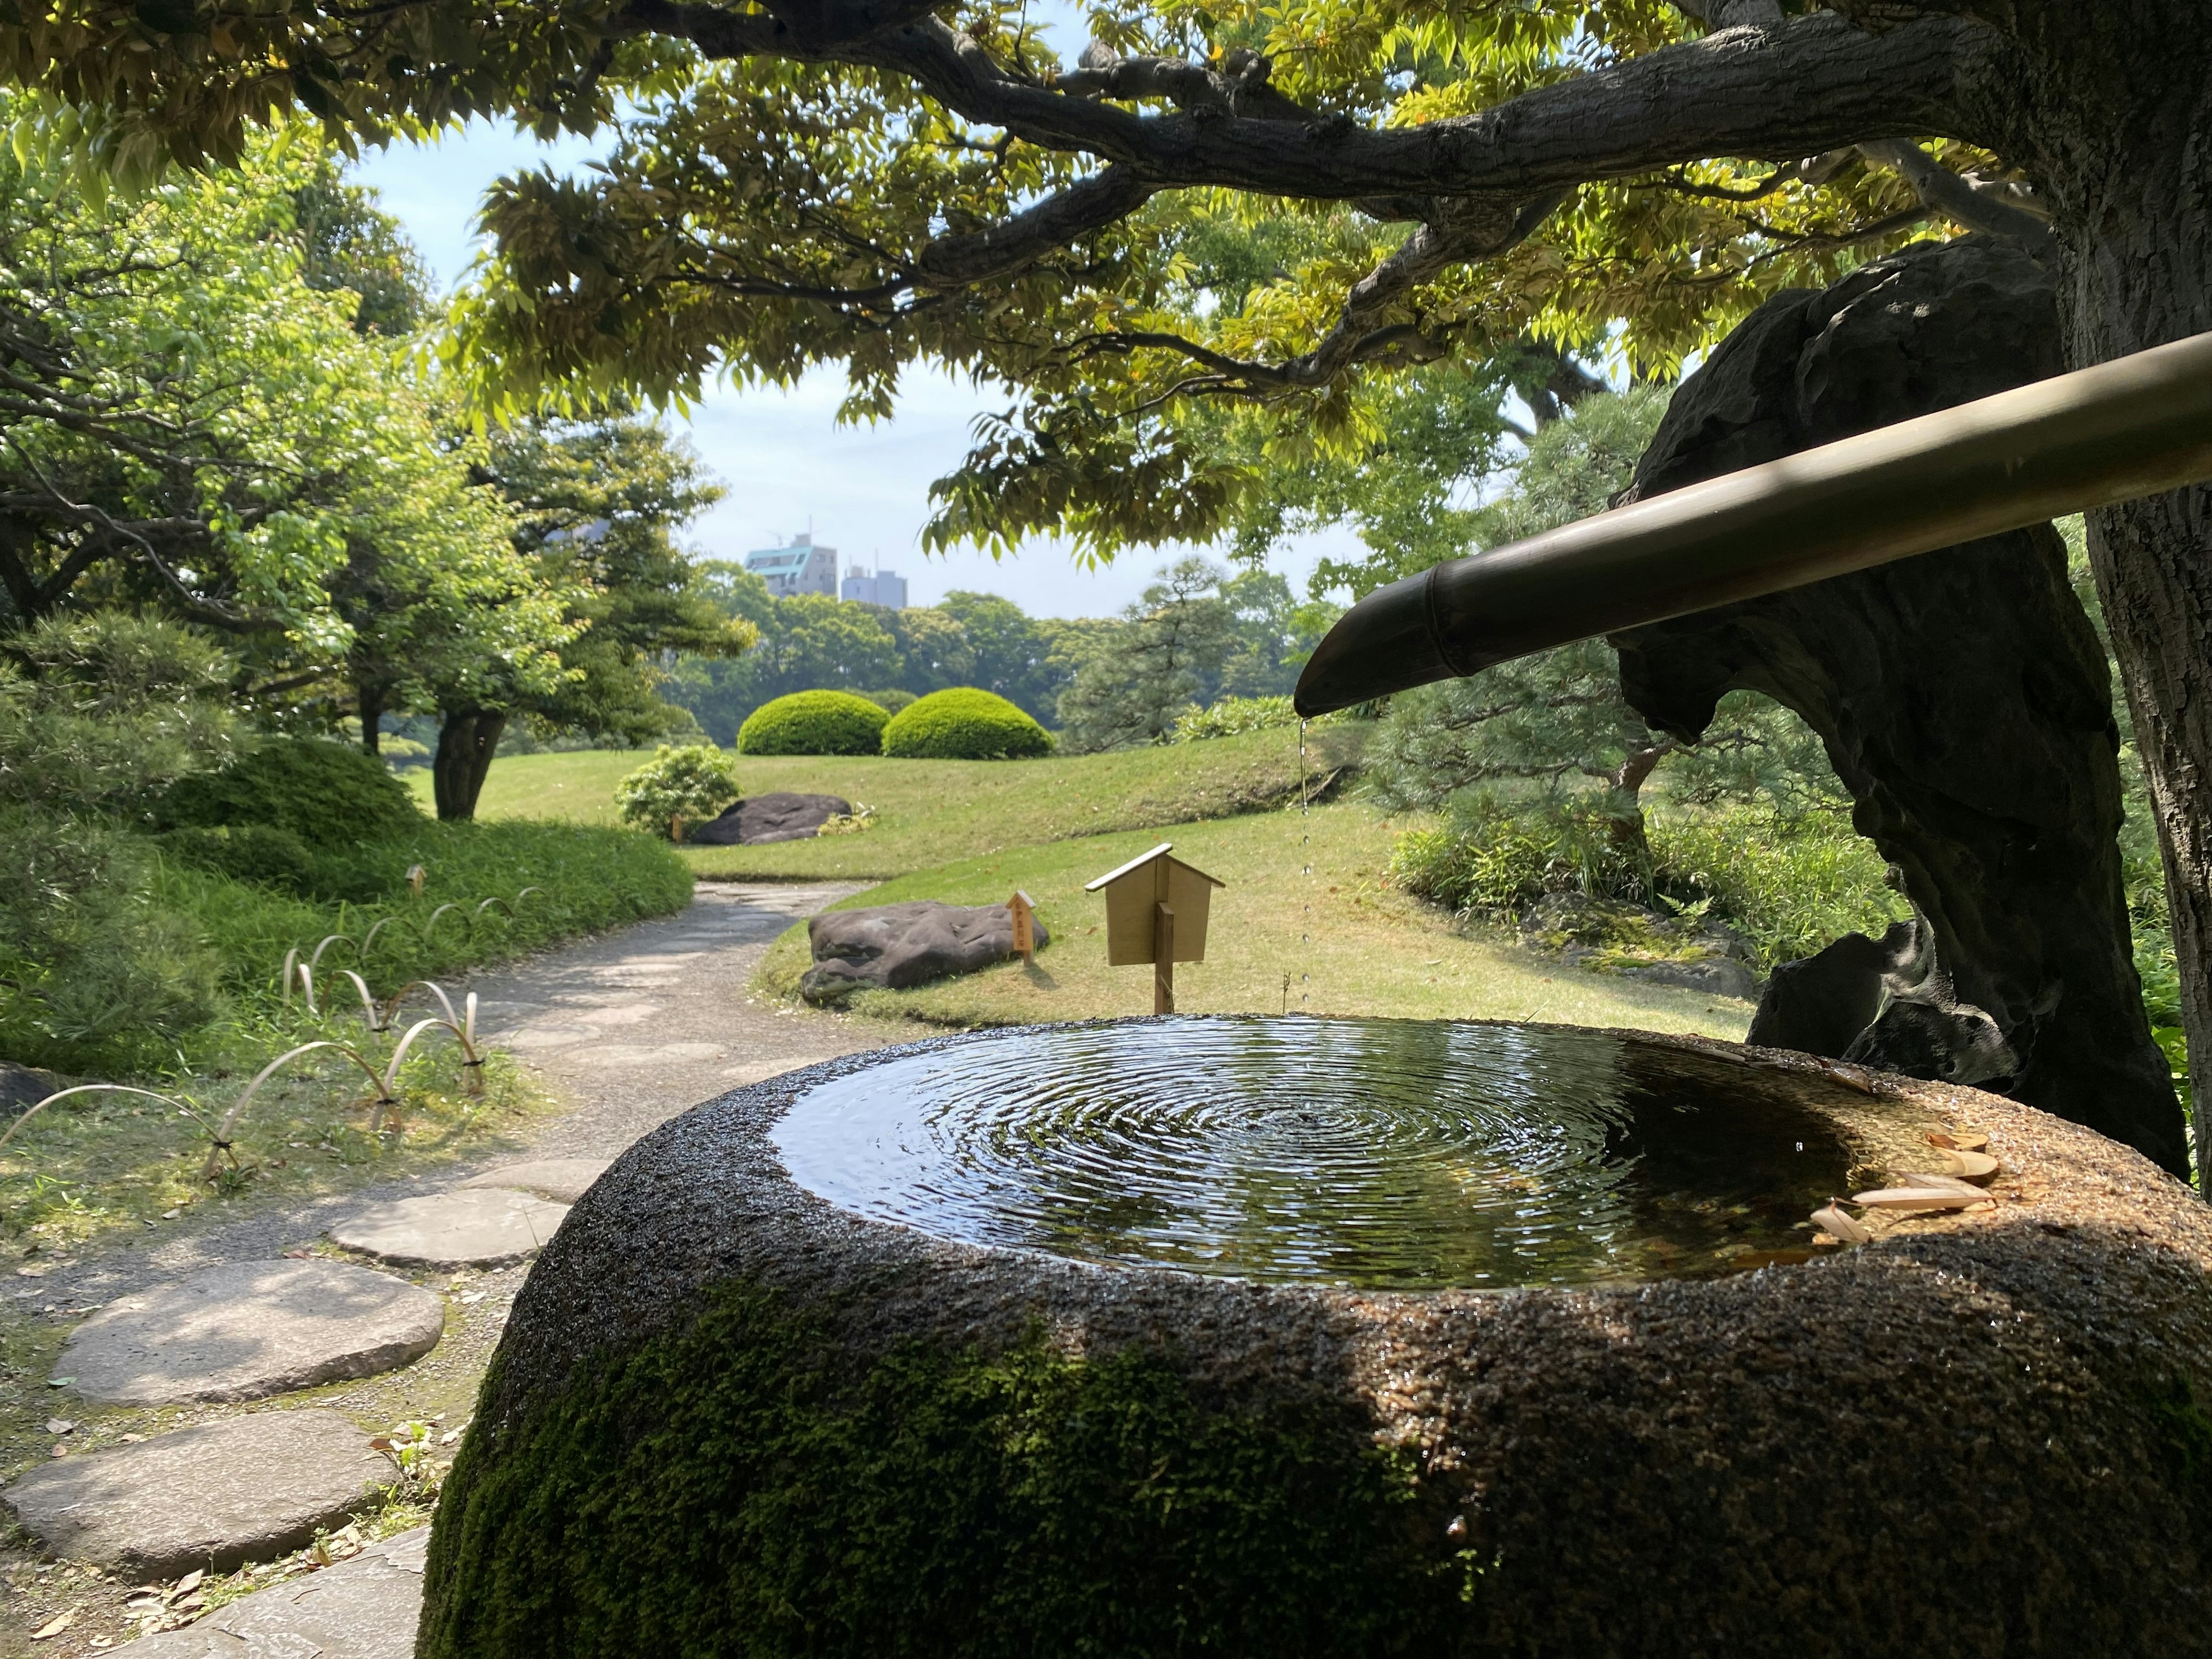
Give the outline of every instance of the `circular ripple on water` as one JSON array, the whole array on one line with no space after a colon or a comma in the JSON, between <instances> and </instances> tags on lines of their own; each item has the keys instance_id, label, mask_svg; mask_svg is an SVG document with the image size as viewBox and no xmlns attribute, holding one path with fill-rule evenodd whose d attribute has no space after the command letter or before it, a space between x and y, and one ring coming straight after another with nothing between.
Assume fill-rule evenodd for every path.
<instances>
[{"instance_id":1,"label":"circular ripple on water","mask_svg":"<svg viewBox=\"0 0 2212 1659\"><path fill-rule=\"evenodd\" d=\"M1847 1190L1853 1150L1834 1123L1753 1067L1595 1032L1415 1021L1191 1019L1009 1031L865 1067L803 1094L775 1127L775 1143L795 1181L841 1206L952 1240L1262 1279L1387 1288L1484 1287L1723 1273L1808 1242L1800 1223L1828 1194Z\"/></svg>"}]
</instances>

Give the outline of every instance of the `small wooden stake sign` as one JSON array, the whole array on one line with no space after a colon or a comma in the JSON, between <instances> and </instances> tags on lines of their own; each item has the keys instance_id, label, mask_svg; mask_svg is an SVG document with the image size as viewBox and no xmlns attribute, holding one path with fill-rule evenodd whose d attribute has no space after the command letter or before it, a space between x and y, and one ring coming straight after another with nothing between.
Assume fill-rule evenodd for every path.
<instances>
[{"instance_id":1,"label":"small wooden stake sign","mask_svg":"<svg viewBox=\"0 0 2212 1659\"><path fill-rule=\"evenodd\" d=\"M1033 963L1035 946L1034 902L1024 890L1017 889L1006 903L1012 921L1012 950L1027 963Z\"/></svg>"},{"instance_id":2,"label":"small wooden stake sign","mask_svg":"<svg viewBox=\"0 0 2212 1659\"><path fill-rule=\"evenodd\" d=\"M1152 965L1154 969L1154 1013L1174 1012L1173 965L1176 961L1203 961L1212 890L1226 884L1170 854L1172 843L1164 843L1086 884L1085 891L1103 891L1106 899L1109 965Z\"/></svg>"}]
</instances>

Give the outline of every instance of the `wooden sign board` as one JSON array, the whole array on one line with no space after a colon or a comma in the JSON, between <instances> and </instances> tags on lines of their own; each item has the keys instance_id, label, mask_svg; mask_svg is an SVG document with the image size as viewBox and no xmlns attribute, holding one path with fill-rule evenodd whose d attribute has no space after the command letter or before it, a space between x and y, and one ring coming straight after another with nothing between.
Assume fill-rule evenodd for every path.
<instances>
[{"instance_id":1,"label":"wooden sign board","mask_svg":"<svg viewBox=\"0 0 2212 1659\"><path fill-rule=\"evenodd\" d=\"M1158 959L1156 906L1164 903L1174 911L1173 942L1169 961L1197 962L1204 960L1211 891L1226 884L1170 854L1172 843L1164 843L1086 884L1085 891L1103 891L1106 899L1109 964L1114 966L1155 964Z\"/></svg>"},{"instance_id":2,"label":"wooden sign board","mask_svg":"<svg viewBox=\"0 0 2212 1659\"><path fill-rule=\"evenodd\" d=\"M1171 843L1164 843L1086 884L1086 891L1103 891L1107 902L1109 965L1152 965L1155 971L1154 1012L1173 1013L1173 963L1203 961L1212 889L1226 884L1170 855Z\"/></svg>"},{"instance_id":3,"label":"wooden sign board","mask_svg":"<svg viewBox=\"0 0 2212 1659\"><path fill-rule=\"evenodd\" d=\"M1033 962L1035 948L1034 902L1024 890L1017 889L1006 903L1012 921L1012 951L1026 962Z\"/></svg>"}]
</instances>

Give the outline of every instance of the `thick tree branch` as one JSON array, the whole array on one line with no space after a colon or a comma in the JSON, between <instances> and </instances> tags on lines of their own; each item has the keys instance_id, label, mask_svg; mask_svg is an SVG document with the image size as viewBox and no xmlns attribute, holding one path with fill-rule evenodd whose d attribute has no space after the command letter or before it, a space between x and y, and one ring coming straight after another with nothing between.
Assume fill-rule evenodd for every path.
<instances>
[{"instance_id":1,"label":"thick tree branch","mask_svg":"<svg viewBox=\"0 0 2212 1659\"><path fill-rule=\"evenodd\" d=\"M1996 235L2020 244L2039 262L2047 262L2055 251L2055 239L2047 224L2035 214L1977 189L1968 179L1942 166L1917 143L1902 138L1863 143L1856 148L1869 159L1895 172L1911 184L1924 205L1969 230Z\"/></svg>"},{"instance_id":2,"label":"thick tree branch","mask_svg":"<svg viewBox=\"0 0 2212 1659\"><path fill-rule=\"evenodd\" d=\"M920 256L916 274L929 286L953 288L991 281L1013 275L1076 240L1115 223L1141 206L1155 189L1127 167L1110 166L1001 223L981 232L935 238Z\"/></svg>"},{"instance_id":3,"label":"thick tree branch","mask_svg":"<svg viewBox=\"0 0 2212 1659\"><path fill-rule=\"evenodd\" d=\"M1826 12L1776 27L1730 28L1522 96L1486 112L1410 128L1371 131L1346 117L1299 119L1243 116L1214 105L1152 116L1041 83L1002 68L978 43L933 16L833 46L809 45L774 19L670 0L630 0L630 24L687 40L709 58L768 56L863 65L908 76L953 113L1051 149L1089 153L1126 166L1155 186L1212 185L1323 200L1398 195L1531 195L1721 156L1784 161L1866 141L1923 134L1981 140L1997 119L1981 94L2008 44L1988 26L1952 16L1929 16L1871 35Z\"/></svg>"}]
</instances>

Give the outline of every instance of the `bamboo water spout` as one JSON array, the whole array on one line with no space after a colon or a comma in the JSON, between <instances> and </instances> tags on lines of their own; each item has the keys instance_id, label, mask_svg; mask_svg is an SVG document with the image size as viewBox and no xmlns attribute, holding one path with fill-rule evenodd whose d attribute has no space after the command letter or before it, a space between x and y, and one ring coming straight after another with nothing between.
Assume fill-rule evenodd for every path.
<instances>
[{"instance_id":1,"label":"bamboo water spout","mask_svg":"<svg viewBox=\"0 0 2212 1659\"><path fill-rule=\"evenodd\" d=\"M1352 608L1322 641L1299 679L1295 706L1308 717L1601 633L1710 609L2212 477L2212 334L2205 334L1720 477L1437 568L1376 590Z\"/></svg>"}]
</instances>

